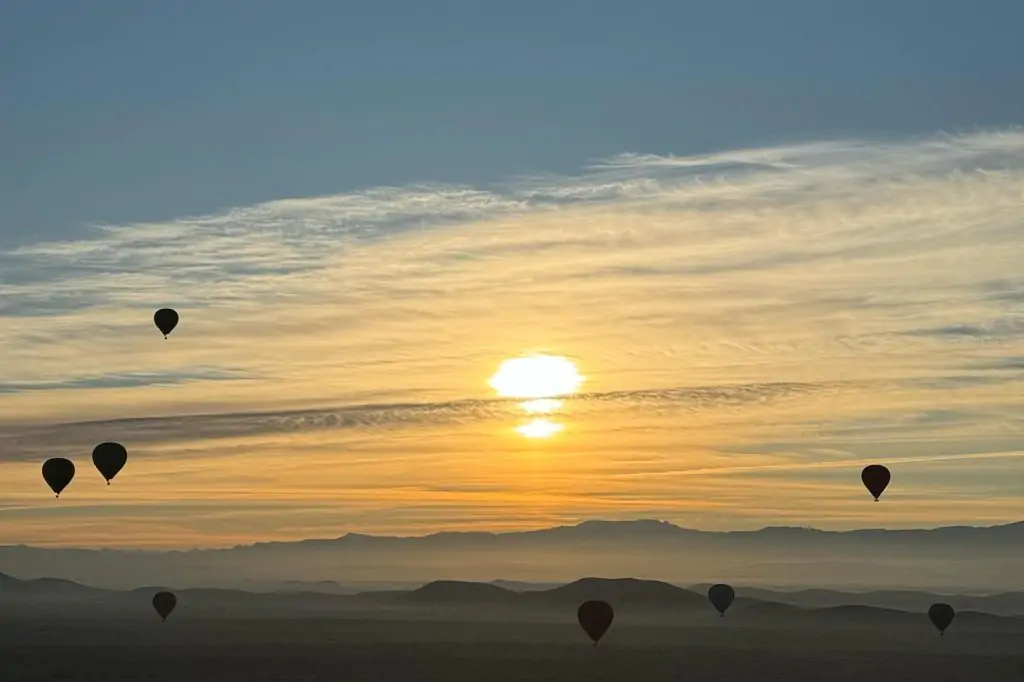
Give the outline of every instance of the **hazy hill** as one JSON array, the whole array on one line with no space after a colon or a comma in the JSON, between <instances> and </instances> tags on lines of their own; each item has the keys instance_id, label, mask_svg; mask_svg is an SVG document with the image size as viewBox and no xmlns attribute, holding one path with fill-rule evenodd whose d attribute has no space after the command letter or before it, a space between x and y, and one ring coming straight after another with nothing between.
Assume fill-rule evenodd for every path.
<instances>
[{"instance_id":1,"label":"hazy hill","mask_svg":"<svg viewBox=\"0 0 1024 682\"><path fill-rule=\"evenodd\" d=\"M428 580L490 581L496 574L517 582L563 583L596 571L683 584L718 581L767 587L946 590L965 592L1024 591L1024 523L979 528L957 527L917 530L864 530L836 532L776 526L755 531L709 532L686 529L658 520L619 521L598 521L518 533L442 533L420 537L395 537L349 534L337 538L265 543L221 549L164 552L37 548L22 546L0 546L0 567L19 578L55 577L103 587L124 588L155 582L193 586L244 588L252 590L310 589L311 583L326 582L330 589L311 587L343 595L352 585L368 582L383 585Z\"/></svg>"},{"instance_id":2,"label":"hazy hill","mask_svg":"<svg viewBox=\"0 0 1024 682\"><path fill-rule=\"evenodd\" d=\"M635 623L693 625L713 623L717 616L704 595L666 583L628 578L614 579L588 577L551 589L517 592L486 583L436 581L412 590L367 592L354 595L301 592L256 593L226 589L175 589L179 602L176 619L213 618L401 618L457 620L572 620L579 604L592 598L611 602L619 619L626 618ZM150 601L154 593L167 587L155 585L126 591L103 590L60 580L19 580L0 573L0 606L9 618L153 618ZM730 624L761 626L816 625L856 629L889 625L925 628L925 609L915 611L851 604L816 609L746 597L742 593L728 613ZM1024 633L1024 616L1001 616L965 610L958 612L956 623L959 628L974 626Z\"/></svg>"},{"instance_id":3,"label":"hazy hill","mask_svg":"<svg viewBox=\"0 0 1024 682\"><path fill-rule=\"evenodd\" d=\"M81 585L72 581L46 577L27 580L21 580L0 572L0 598L22 595L57 596L67 597L93 595L107 591Z\"/></svg>"},{"instance_id":4,"label":"hazy hill","mask_svg":"<svg viewBox=\"0 0 1024 682\"><path fill-rule=\"evenodd\" d=\"M1006 615L1024 615L1024 592L1009 592L989 595L953 594L906 590L882 590L863 592L847 592L834 590L814 589L786 591L742 586L736 586L737 594L742 597L814 608L852 605L891 608L910 611L923 611L936 601L945 601L960 610ZM698 593L705 593L710 585L706 583L691 587Z\"/></svg>"},{"instance_id":5,"label":"hazy hill","mask_svg":"<svg viewBox=\"0 0 1024 682\"><path fill-rule=\"evenodd\" d=\"M434 581L403 595L403 601L409 603L458 604L489 604L493 603L506 604L519 603L524 595L492 584L455 581Z\"/></svg>"},{"instance_id":6,"label":"hazy hill","mask_svg":"<svg viewBox=\"0 0 1024 682\"><path fill-rule=\"evenodd\" d=\"M491 584L513 591L520 592L535 591L547 589L552 589L561 585L563 583L551 582L534 582L518 581L497 579L490 581Z\"/></svg>"},{"instance_id":7,"label":"hazy hill","mask_svg":"<svg viewBox=\"0 0 1024 682\"><path fill-rule=\"evenodd\" d=\"M553 589L521 594L524 599L536 603L554 606L576 607L584 601L592 599L604 600L614 605L653 608L676 609L708 608L707 597L661 581L640 580L632 578L614 579L587 577Z\"/></svg>"},{"instance_id":8,"label":"hazy hill","mask_svg":"<svg viewBox=\"0 0 1024 682\"><path fill-rule=\"evenodd\" d=\"M671 610L700 608L705 609L709 606L706 597L668 583L627 578L612 579L588 577L553 588L518 592L502 588L492 584L460 581L435 581L405 594L401 601L413 603L452 604L501 604L574 610L582 602L593 599L601 599L622 607L636 607Z\"/></svg>"}]
</instances>

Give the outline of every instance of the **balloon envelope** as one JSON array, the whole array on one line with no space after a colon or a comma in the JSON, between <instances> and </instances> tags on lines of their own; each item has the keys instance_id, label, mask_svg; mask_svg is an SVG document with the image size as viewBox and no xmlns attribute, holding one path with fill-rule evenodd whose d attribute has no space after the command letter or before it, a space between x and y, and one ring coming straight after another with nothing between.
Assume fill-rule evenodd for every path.
<instances>
[{"instance_id":1,"label":"balloon envelope","mask_svg":"<svg viewBox=\"0 0 1024 682\"><path fill-rule=\"evenodd\" d=\"M174 609L177 601L176 597L172 592L162 591L155 594L152 600L153 607L161 617L164 622Z\"/></svg>"},{"instance_id":2,"label":"balloon envelope","mask_svg":"<svg viewBox=\"0 0 1024 682\"><path fill-rule=\"evenodd\" d=\"M42 466L42 474L45 481L57 496L63 491L72 480L75 474L75 466L70 460L63 458L51 458L44 462Z\"/></svg>"},{"instance_id":3,"label":"balloon envelope","mask_svg":"<svg viewBox=\"0 0 1024 682\"><path fill-rule=\"evenodd\" d=\"M93 450L92 457L94 465L108 483L110 482L125 465L127 458L127 451L120 443L106 442L98 445Z\"/></svg>"},{"instance_id":4,"label":"balloon envelope","mask_svg":"<svg viewBox=\"0 0 1024 682\"><path fill-rule=\"evenodd\" d=\"M606 601L591 600L580 605L577 614L579 623L593 641L595 646L609 628L614 617L614 612L612 608Z\"/></svg>"},{"instance_id":5,"label":"balloon envelope","mask_svg":"<svg viewBox=\"0 0 1024 682\"><path fill-rule=\"evenodd\" d=\"M712 604L719 612L723 617L725 612L733 602L735 598L735 593L732 587L726 584L715 584L709 588L708 597Z\"/></svg>"},{"instance_id":6,"label":"balloon envelope","mask_svg":"<svg viewBox=\"0 0 1024 682\"><path fill-rule=\"evenodd\" d=\"M931 606L928 611L928 617L941 634L951 625L955 616L955 611L949 604L941 603L936 603Z\"/></svg>"},{"instance_id":7,"label":"balloon envelope","mask_svg":"<svg viewBox=\"0 0 1024 682\"><path fill-rule=\"evenodd\" d=\"M165 308L157 311L154 315L154 322L165 338L177 326L179 319L178 313L174 309Z\"/></svg>"},{"instance_id":8,"label":"balloon envelope","mask_svg":"<svg viewBox=\"0 0 1024 682\"><path fill-rule=\"evenodd\" d=\"M884 466L880 465L869 465L863 469L861 476L864 485L877 501L888 485L891 479L890 471Z\"/></svg>"}]
</instances>

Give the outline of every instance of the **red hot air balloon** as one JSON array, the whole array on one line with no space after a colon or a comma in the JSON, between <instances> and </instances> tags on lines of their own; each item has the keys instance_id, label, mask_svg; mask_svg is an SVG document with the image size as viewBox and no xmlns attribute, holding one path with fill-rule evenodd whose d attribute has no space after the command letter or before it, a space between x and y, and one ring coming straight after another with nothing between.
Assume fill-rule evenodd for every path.
<instances>
[{"instance_id":1,"label":"red hot air balloon","mask_svg":"<svg viewBox=\"0 0 1024 682\"><path fill-rule=\"evenodd\" d=\"M876 502L885 490L890 482L891 478L889 470L884 466L875 464L864 468L861 475L862 482L867 489L874 497Z\"/></svg>"},{"instance_id":2,"label":"red hot air balloon","mask_svg":"<svg viewBox=\"0 0 1024 682\"><path fill-rule=\"evenodd\" d=\"M162 591L155 594L152 600L152 605L164 622L174 609L177 602L176 597L173 593L166 591Z\"/></svg>"},{"instance_id":3,"label":"red hot air balloon","mask_svg":"<svg viewBox=\"0 0 1024 682\"><path fill-rule=\"evenodd\" d=\"M614 612L612 608L607 602L595 600L585 602L579 606L577 614L579 623L593 641L595 647L611 625L614 617Z\"/></svg>"}]
</instances>

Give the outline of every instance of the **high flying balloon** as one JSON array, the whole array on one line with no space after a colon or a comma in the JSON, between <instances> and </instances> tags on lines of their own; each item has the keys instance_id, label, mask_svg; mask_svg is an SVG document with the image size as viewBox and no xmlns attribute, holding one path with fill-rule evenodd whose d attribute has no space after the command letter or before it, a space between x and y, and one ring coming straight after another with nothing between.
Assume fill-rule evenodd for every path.
<instances>
[{"instance_id":1,"label":"high flying balloon","mask_svg":"<svg viewBox=\"0 0 1024 682\"><path fill-rule=\"evenodd\" d=\"M165 339L174 329L177 326L179 319L178 313L173 309L165 308L157 311L154 315L154 323L163 335Z\"/></svg>"},{"instance_id":2,"label":"high flying balloon","mask_svg":"<svg viewBox=\"0 0 1024 682\"><path fill-rule=\"evenodd\" d=\"M936 603L931 606L928 611L928 616L932 623L939 631L940 635L943 635L946 629L950 626L954 619L955 615L955 611L949 604L943 603Z\"/></svg>"},{"instance_id":3,"label":"high flying balloon","mask_svg":"<svg viewBox=\"0 0 1024 682\"><path fill-rule=\"evenodd\" d=\"M614 612L612 608L607 602L595 600L585 602L578 607L577 617L580 624L596 646L598 642L608 630L614 618Z\"/></svg>"},{"instance_id":4,"label":"high flying balloon","mask_svg":"<svg viewBox=\"0 0 1024 682\"><path fill-rule=\"evenodd\" d=\"M112 442L104 442L95 447L92 454L92 458L94 465L104 478L109 486L111 480L112 480L126 464L127 456L127 451L121 444Z\"/></svg>"},{"instance_id":5,"label":"high flying balloon","mask_svg":"<svg viewBox=\"0 0 1024 682\"><path fill-rule=\"evenodd\" d=\"M861 475L862 483L873 496L876 502L885 490L890 482L891 478L891 474L885 466L874 464L864 468Z\"/></svg>"},{"instance_id":6,"label":"high flying balloon","mask_svg":"<svg viewBox=\"0 0 1024 682\"><path fill-rule=\"evenodd\" d=\"M175 607L177 602L176 597L173 593L166 591L162 591L155 594L152 600L152 605L161 618L164 623Z\"/></svg>"},{"instance_id":7,"label":"high flying balloon","mask_svg":"<svg viewBox=\"0 0 1024 682\"><path fill-rule=\"evenodd\" d=\"M75 466L70 460L63 458L52 458L45 461L42 467L42 474L45 481L57 496L59 498L60 493L68 486L73 479L75 474Z\"/></svg>"},{"instance_id":8,"label":"high flying balloon","mask_svg":"<svg viewBox=\"0 0 1024 682\"><path fill-rule=\"evenodd\" d=\"M715 584L710 587L708 593L708 597L712 604L719 611L720 616L724 616L725 612L731 605L735 598L735 593L732 587L726 584Z\"/></svg>"}]
</instances>

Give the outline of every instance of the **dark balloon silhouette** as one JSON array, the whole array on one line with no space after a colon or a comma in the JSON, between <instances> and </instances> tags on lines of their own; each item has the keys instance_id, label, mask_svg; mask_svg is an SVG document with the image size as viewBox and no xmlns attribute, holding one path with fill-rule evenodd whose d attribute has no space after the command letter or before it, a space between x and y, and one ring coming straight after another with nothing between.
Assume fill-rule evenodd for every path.
<instances>
[{"instance_id":1,"label":"dark balloon silhouette","mask_svg":"<svg viewBox=\"0 0 1024 682\"><path fill-rule=\"evenodd\" d=\"M595 646L609 628L614 618L614 611L608 603L603 601L592 600L585 602L579 606L577 616L579 623L592 640Z\"/></svg>"},{"instance_id":2,"label":"dark balloon silhouette","mask_svg":"<svg viewBox=\"0 0 1024 682\"><path fill-rule=\"evenodd\" d=\"M42 466L42 474L45 481L54 492L58 498L60 493L68 486L74 477L75 473L75 466L70 460L63 458L51 458L44 462Z\"/></svg>"},{"instance_id":3,"label":"dark balloon silhouette","mask_svg":"<svg viewBox=\"0 0 1024 682\"><path fill-rule=\"evenodd\" d=\"M173 330L177 326L179 319L178 313L174 309L165 308L157 311L154 315L154 322L163 335L165 339Z\"/></svg>"},{"instance_id":4,"label":"dark balloon silhouette","mask_svg":"<svg viewBox=\"0 0 1024 682\"><path fill-rule=\"evenodd\" d=\"M117 443L109 442L104 442L95 447L92 454L92 459L96 468L101 474L109 485L112 480L126 464L127 456L127 451L123 446Z\"/></svg>"},{"instance_id":5,"label":"dark balloon silhouette","mask_svg":"<svg viewBox=\"0 0 1024 682\"><path fill-rule=\"evenodd\" d=\"M155 594L152 600L153 606L164 622L174 609L177 602L176 597L172 592L162 591Z\"/></svg>"},{"instance_id":6,"label":"dark balloon silhouette","mask_svg":"<svg viewBox=\"0 0 1024 682\"><path fill-rule=\"evenodd\" d=\"M950 626L954 619L955 615L955 611L949 604L941 603L936 603L931 606L928 611L928 616L932 623L939 631L940 635L943 635L945 630Z\"/></svg>"},{"instance_id":7,"label":"dark balloon silhouette","mask_svg":"<svg viewBox=\"0 0 1024 682\"><path fill-rule=\"evenodd\" d=\"M715 584L709 588L708 597L712 604L719 612L722 617L735 599L735 593L732 587L726 584Z\"/></svg>"},{"instance_id":8,"label":"dark balloon silhouette","mask_svg":"<svg viewBox=\"0 0 1024 682\"><path fill-rule=\"evenodd\" d=\"M877 501L887 487L891 479L890 471L884 466L875 464L865 467L862 472L861 478L864 485Z\"/></svg>"}]
</instances>

